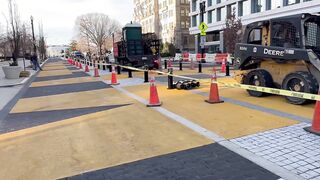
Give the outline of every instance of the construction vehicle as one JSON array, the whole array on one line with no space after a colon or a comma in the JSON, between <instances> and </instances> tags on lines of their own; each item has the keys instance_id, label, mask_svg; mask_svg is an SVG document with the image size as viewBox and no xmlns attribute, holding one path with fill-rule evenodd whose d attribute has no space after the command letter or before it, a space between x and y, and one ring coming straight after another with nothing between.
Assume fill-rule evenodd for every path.
<instances>
[{"instance_id":1,"label":"construction vehicle","mask_svg":"<svg viewBox=\"0 0 320 180\"><path fill-rule=\"evenodd\" d=\"M159 62L158 62L160 54L160 43L161 41L157 38L156 34L152 33L142 34L142 28L140 24L134 23L130 23L125 25L122 30L122 34L121 41L114 43L113 52L116 63L121 65L125 65L135 67L143 67L147 66L151 69L157 69L159 66Z\"/></svg>"},{"instance_id":2,"label":"construction vehicle","mask_svg":"<svg viewBox=\"0 0 320 180\"><path fill-rule=\"evenodd\" d=\"M314 94L318 93L320 78L320 15L299 14L298 15L276 18L269 20L252 23L246 26L243 34L243 38L241 43L236 44L235 55L235 66L239 71L235 76L239 83L258 86L268 87L300 92L310 93ZM295 97L285 97L290 103L298 105L304 104L311 101ZM266 93L250 90L247 91L251 96L260 97L267 95Z\"/></svg>"}]
</instances>

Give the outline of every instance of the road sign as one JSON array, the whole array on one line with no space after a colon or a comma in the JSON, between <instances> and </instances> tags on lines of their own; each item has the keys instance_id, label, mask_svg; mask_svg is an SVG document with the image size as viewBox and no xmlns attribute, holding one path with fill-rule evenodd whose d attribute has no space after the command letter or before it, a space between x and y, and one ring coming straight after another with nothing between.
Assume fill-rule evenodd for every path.
<instances>
[{"instance_id":1,"label":"road sign","mask_svg":"<svg viewBox=\"0 0 320 180\"><path fill-rule=\"evenodd\" d=\"M208 28L207 24L203 22L198 26L200 27L198 27L201 32L200 34L201 36L205 36L206 34L206 32L205 32Z\"/></svg>"},{"instance_id":2,"label":"road sign","mask_svg":"<svg viewBox=\"0 0 320 180\"><path fill-rule=\"evenodd\" d=\"M200 41L200 45L203 50L205 48L206 36L201 36Z\"/></svg>"}]
</instances>

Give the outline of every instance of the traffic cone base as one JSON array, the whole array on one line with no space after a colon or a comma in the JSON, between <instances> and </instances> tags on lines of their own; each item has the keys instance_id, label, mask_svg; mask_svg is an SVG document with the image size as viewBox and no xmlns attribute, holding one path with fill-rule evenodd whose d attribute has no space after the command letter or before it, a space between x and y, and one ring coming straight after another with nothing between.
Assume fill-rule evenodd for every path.
<instances>
[{"instance_id":1,"label":"traffic cone base","mask_svg":"<svg viewBox=\"0 0 320 180\"><path fill-rule=\"evenodd\" d=\"M162 102L158 102L160 103L152 104L148 104L145 106L150 107L158 107L162 105Z\"/></svg>"},{"instance_id":2,"label":"traffic cone base","mask_svg":"<svg viewBox=\"0 0 320 180\"><path fill-rule=\"evenodd\" d=\"M99 72L100 71L96 68L95 67L94 73L94 77L100 77Z\"/></svg>"},{"instance_id":3,"label":"traffic cone base","mask_svg":"<svg viewBox=\"0 0 320 180\"><path fill-rule=\"evenodd\" d=\"M320 136L320 131L317 131L313 130L312 126L303 128L304 130L308 132L313 134L318 135Z\"/></svg>"},{"instance_id":4,"label":"traffic cone base","mask_svg":"<svg viewBox=\"0 0 320 180\"><path fill-rule=\"evenodd\" d=\"M305 127L304 130L306 130L308 132L318 135L320 135L320 101L317 101L315 106L315 110L313 118L312 126L310 127Z\"/></svg>"},{"instance_id":5,"label":"traffic cone base","mask_svg":"<svg viewBox=\"0 0 320 180\"><path fill-rule=\"evenodd\" d=\"M225 102L221 100L217 101L214 101L206 100L204 101L210 104L224 103Z\"/></svg>"},{"instance_id":6,"label":"traffic cone base","mask_svg":"<svg viewBox=\"0 0 320 180\"><path fill-rule=\"evenodd\" d=\"M90 72L88 65L86 65L85 68L85 72Z\"/></svg>"}]
</instances>

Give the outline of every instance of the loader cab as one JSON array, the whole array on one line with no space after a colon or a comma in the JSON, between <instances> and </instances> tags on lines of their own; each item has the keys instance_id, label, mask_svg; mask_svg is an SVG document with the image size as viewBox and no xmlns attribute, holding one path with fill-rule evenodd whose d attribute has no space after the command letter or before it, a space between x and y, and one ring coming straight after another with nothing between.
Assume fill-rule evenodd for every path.
<instances>
[{"instance_id":1,"label":"loader cab","mask_svg":"<svg viewBox=\"0 0 320 180\"><path fill-rule=\"evenodd\" d=\"M301 19L301 15L296 15L294 16L288 16L290 17L272 19L270 23L271 23L271 46L281 47L288 48L302 48L302 44Z\"/></svg>"},{"instance_id":2,"label":"loader cab","mask_svg":"<svg viewBox=\"0 0 320 180\"><path fill-rule=\"evenodd\" d=\"M268 36L269 30L269 21L263 21L261 22L253 23L246 26L246 27L244 35L243 41L244 41L243 43L259 45L269 45L269 40Z\"/></svg>"},{"instance_id":3,"label":"loader cab","mask_svg":"<svg viewBox=\"0 0 320 180\"><path fill-rule=\"evenodd\" d=\"M304 48L306 49L310 49L317 54L320 59L320 15L302 15L303 23L302 21L303 26L303 30L304 44Z\"/></svg>"}]
</instances>

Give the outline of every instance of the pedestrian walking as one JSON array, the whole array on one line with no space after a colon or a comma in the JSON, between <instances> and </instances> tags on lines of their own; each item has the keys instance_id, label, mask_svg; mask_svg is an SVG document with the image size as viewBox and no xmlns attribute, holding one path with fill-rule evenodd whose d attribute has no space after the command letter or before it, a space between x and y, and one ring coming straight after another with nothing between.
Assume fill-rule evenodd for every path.
<instances>
[{"instance_id":1,"label":"pedestrian walking","mask_svg":"<svg viewBox=\"0 0 320 180\"><path fill-rule=\"evenodd\" d=\"M36 72L38 68L42 71L42 69L39 64L37 55L34 53L33 52L31 59L31 60L33 64L33 68Z\"/></svg>"}]
</instances>

